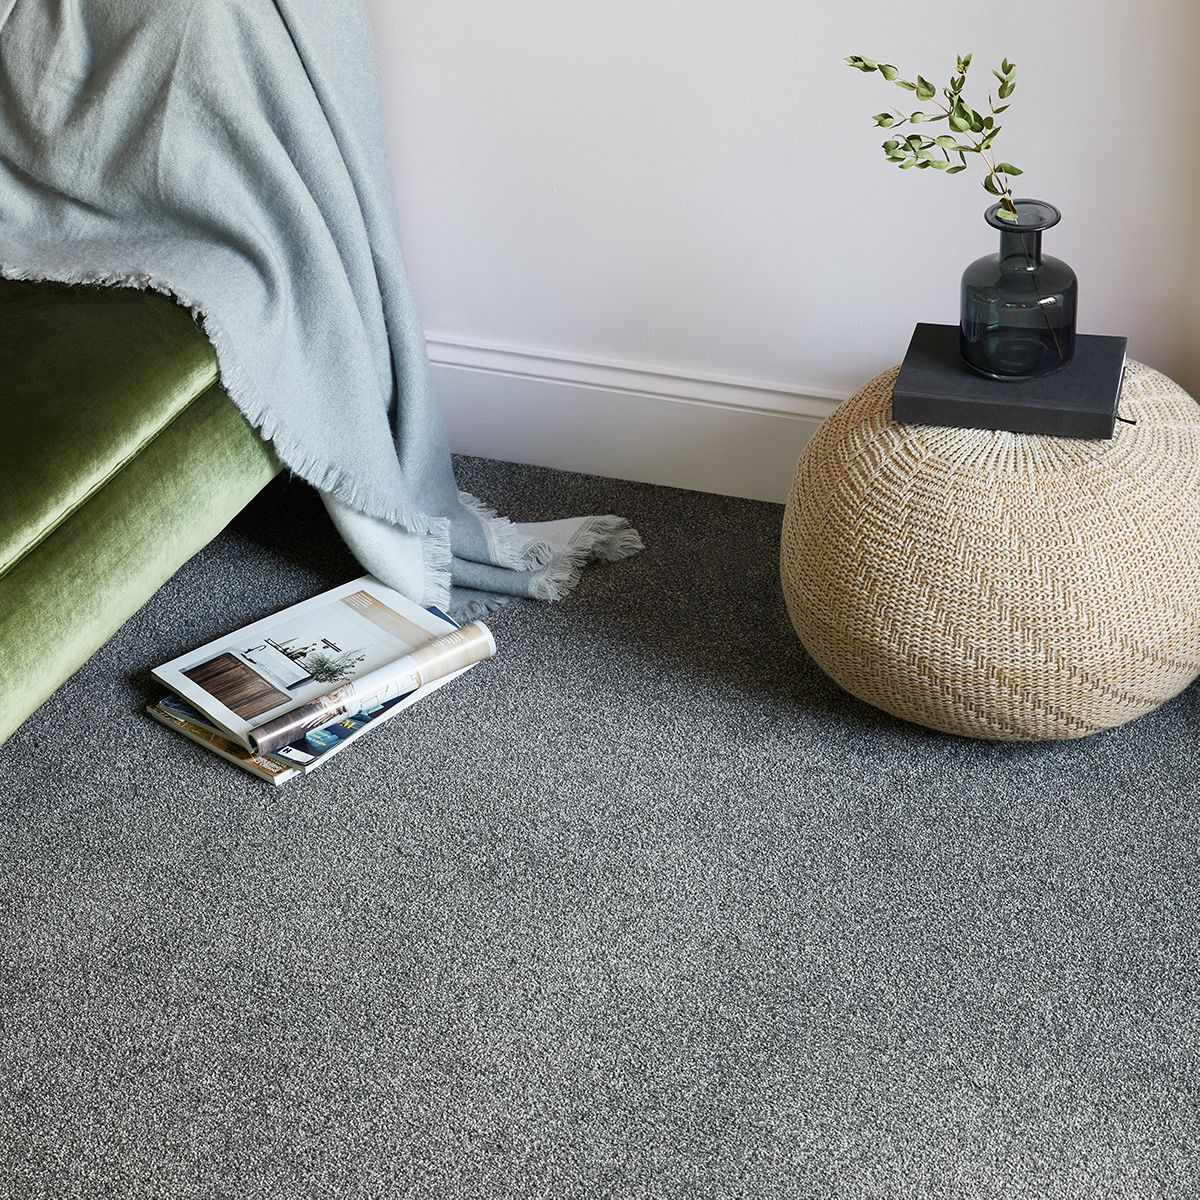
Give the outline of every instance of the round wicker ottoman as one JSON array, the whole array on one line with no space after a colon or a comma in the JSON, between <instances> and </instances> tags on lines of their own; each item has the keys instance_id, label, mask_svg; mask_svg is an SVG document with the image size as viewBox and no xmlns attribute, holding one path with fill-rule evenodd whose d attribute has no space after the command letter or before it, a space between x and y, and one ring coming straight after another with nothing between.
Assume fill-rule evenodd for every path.
<instances>
[{"instance_id":1,"label":"round wicker ottoman","mask_svg":"<svg viewBox=\"0 0 1200 1200\"><path fill-rule=\"evenodd\" d=\"M851 694L900 717L950 733L1007 741L1082 737L1147 714L1200 675L1200 405L1165 376L1130 360L1121 397L1121 415L1137 424L1119 424L1111 442L894 423L889 412L895 368L875 378L826 420L800 457L785 513L781 551L781 576L791 619L805 647L823 670Z\"/></svg>"}]
</instances>

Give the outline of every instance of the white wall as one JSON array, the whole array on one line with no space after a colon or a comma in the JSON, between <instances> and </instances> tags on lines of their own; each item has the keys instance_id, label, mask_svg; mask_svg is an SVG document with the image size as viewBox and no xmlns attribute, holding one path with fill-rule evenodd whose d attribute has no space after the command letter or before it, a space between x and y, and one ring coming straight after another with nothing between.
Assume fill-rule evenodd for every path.
<instances>
[{"instance_id":1,"label":"white wall","mask_svg":"<svg viewBox=\"0 0 1200 1200\"><path fill-rule=\"evenodd\" d=\"M795 454L832 402L902 355L915 320L956 321L959 277L967 260L994 250L995 234L981 221L988 199L975 168L953 178L886 165L868 116L908 95L839 61L855 51L946 82L956 51L973 50L979 80L1006 54L1019 64L1019 85L997 148L1025 170L1023 193L1054 201L1065 214L1044 248L1072 263L1081 278L1080 330L1129 334L1131 354L1166 371L1200 396L1200 237L1197 233L1200 6L1195 0L1143 0L1137 6L1084 0L1013 0L1007 7L928 0L825 3L693 0L367 0L375 22L404 243L457 447L465 451L768 498L782 498Z\"/></svg>"}]
</instances>

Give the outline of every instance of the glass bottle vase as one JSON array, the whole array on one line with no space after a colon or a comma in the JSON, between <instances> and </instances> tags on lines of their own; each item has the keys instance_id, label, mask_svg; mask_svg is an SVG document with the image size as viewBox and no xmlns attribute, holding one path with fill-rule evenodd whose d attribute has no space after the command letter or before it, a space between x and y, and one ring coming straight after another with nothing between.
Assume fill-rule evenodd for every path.
<instances>
[{"instance_id":1,"label":"glass bottle vase","mask_svg":"<svg viewBox=\"0 0 1200 1200\"><path fill-rule=\"evenodd\" d=\"M1055 373L1070 362L1075 348L1077 296L1077 276L1068 264L1041 253L1042 232L1058 223L1061 215L1057 207L1039 200L1016 199L1018 218L1014 223L1001 218L999 203L985 211L986 222L1000 230L1000 253L979 258L968 266L962 276L960 346L963 362L981 374L1000 380L1027 380Z\"/></svg>"}]
</instances>

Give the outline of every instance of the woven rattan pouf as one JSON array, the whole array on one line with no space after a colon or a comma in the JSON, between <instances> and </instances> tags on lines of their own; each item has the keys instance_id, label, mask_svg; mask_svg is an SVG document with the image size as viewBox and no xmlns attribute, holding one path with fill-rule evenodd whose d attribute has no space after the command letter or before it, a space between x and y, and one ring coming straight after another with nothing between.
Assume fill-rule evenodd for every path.
<instances>
[{"instance_id":1,"label":"woven rattan pouf","mask_svg":"<svg viewBox=\"0 0 1200 1200\"><path fill-rule=\"evenodd\" d=\"M1147 714L1200 675L1200 406L1168 378L1131 360L1120 400L1122 422L1109 442L895 423L889 409L896 368L875 378L826 420L800 457L784 517L780 569L790 616L803 644L825 672L850 693L897 716L951 733L1008 741L1082 737Z\"/></svg>"}]
</instances>

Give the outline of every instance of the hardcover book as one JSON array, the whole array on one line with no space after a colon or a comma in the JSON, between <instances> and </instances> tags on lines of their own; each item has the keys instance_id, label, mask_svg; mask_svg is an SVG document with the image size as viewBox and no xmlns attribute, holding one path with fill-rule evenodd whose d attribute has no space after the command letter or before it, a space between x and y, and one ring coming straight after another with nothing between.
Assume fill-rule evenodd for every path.
<instances>
[{"instance_id":1,"label":"hardcover book","mask_svg":"<svg viewBox=\"0 0 1200 1200\"><path fill-rule=\"evenodd\" d=\"M1125 363L1127 338L1078 334L1073 359L1060 372L1034 380L1004 381L989 379L966 366L960 357L958 326L918 323L893 390L892 415L898 421L1104 440L1113 436Z\"/></svg>"}]
</instances>

